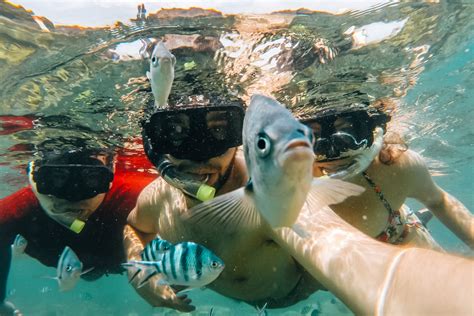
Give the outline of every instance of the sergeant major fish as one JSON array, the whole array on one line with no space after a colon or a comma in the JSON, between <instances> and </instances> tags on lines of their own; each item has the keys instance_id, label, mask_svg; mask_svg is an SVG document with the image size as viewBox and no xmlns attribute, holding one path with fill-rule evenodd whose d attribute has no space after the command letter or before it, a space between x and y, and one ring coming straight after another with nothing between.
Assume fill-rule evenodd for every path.
<instances>
[{"instance_id":1,"label":"sergeant major fish","mask_svg":"<svg viewBox=\"0 0 474 316\"><path fill-rule=\"evenodd\" d=\"M26 239L20 234L17 234L11 246L12 254L13 257L18 257L24 253L28 243Z\"/></svg>"},{"instance_id":2,"label":"sergeant major fish","mask_svg":"<svg viewBox=\"0 0 474 316\"><path fill-rule=\"evenodd\" d=\"M157 237L147 244L141 254L142 261L161 261L162 258L165 252L169 251L173 245L169 242L157 236ZM132 276L128 282L132 282L135 278L143 269L139 268Z\"/></svg>"},{"instance_id":3,"label":"sergeant major fish","mask_svg":"<svg viewBox=\"0 0 474 316\"><path fill-rule=\"evenodd\" d=\"M326 178L313 178L312 172L314 159L313 146L314 141L311 129L296 120L286 108L273 99L260 95L256 95L251 98L250 104L245 116L243 127L243 143L245 159L250 179L245 187L222 195L214 199L200 204L190 209L184 217L197 224L204 230L211 230L215 227L223 227L230 233L234 230L260 226L262 217L272 228L293 226L306 200L311 204L311 208L320 208L327 205L340 203L349 196L361 194L364 189L356 185L339 180Z\"/></svg>"},{"instance_id":4,"label":"sergeant major fish","mask_svg":"<svg viewBox=\"0 0 474 316\"><path fill-rule=\"evenodd\" d=\"M58 262L57 269L57 276L53 278L57 280L60 290L63 291L71 290L77 283L81 275L82 275L92 270L93 268L88 269L83 272L83 265L75 253L70 247L66 246L63 251Z\"/></svg>"},{"instance_id":5,"label":"sergeant major fish","mask_svg":"<svg viewBox=\"0 0 474 316\"><path fill-rule=\"evenodd\" d=\"M151 272L147 274L139 284L138 287L142 286L147 282L155 275L161 274L160 284L175 285L179 285L194 288L202 287L212 282L218 277L225 267L224 262L210 250L203 246L192 242L182 242L171 246L171 248L163 253L160 261L140 261L132 260L121 265L128 268L132 267L143 268Z\"/></svg>"},{"instance_id":6,"label":"sergeant major fish","mask_svg":"<svg viewBox=\"0 0 474 316\"><path fill-rule=\"evenodd\" d=\"M153 50L150 61L150 70L145 73L150 82L155 101L155 108L162 108L166 106L169 94L170 94L172 84L174 80L174 69L176 62L175 56L167 49L162 41L161 41L156 44Z\"/></svg>"}]
</instances>

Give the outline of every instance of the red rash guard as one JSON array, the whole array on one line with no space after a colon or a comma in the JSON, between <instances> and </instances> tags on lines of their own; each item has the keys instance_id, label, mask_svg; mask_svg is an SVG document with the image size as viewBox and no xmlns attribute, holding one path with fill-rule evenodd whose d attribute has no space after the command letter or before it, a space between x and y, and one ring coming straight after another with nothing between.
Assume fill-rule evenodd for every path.
<instances>
[{"instance_id":1,"label":"red rash guard","mask_svg":"<svg viewBox=\"0 0 474 316\"><path fill-rule=\"evenodd\" d=\"M77 234L64 227L47 216L41 207L30 187L24 188L0 201L0 255L9 254L10 246L17 234L21 234L28 242L25 252L45 265L55 267L61 253L66 245L73 249L83 263L85 269L95 267L92 271L82 276L86 279L92 280L109 273L121 273L122 270L120 264L126 260L123 244L123 230L128 215L135 205L138 195L145 186L155 179L157 175L143 172L127 171L127 165L116 168L112 187L99 207L88 219L84 228L81 233ZM0 302L5 299L6 281L10 264L5 255L4 260L0 260Z\"/></svg>"}]
</instances>

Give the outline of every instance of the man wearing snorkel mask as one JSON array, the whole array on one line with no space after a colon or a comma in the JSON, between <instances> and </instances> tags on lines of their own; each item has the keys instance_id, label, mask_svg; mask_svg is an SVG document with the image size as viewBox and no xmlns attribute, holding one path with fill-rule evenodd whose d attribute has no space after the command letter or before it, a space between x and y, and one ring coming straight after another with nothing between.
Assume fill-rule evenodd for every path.
<instances>
[{"instance_id":1,"label":"man wearing snorkel mask","mask_svg":"<svg viewBox=\"0 0 474 316\"><path fill-rule=\"evenodd\" d=\"M85 280L94 280L105 274L122 272L121 264L126 260L123 250L123 229L128 214L134 205L139 192L154 179L154 175L129 171L121 169L114 172L114 154L108 151L83 149L68 151L63 153L49 152L41 159L31 162L28 167L29 186L22 189L0 201L0 301L4 303L0 307L8 308L12 303L6 302L6 286L11 257L11 246L18 233L28 241L24 252L47 266L56 267L59 257L65 246L71 247L87 269L94 267L92 271L82 275Z\"/></svg>"},{"instance_id":2,"label":"man wearing snorkel mask","mask_svg":"<svg viewBox=\"0 0 474 316\"><path fill-rule=\"evenodd\" d=\"M363 232L381 241L394 244L409 245L437 249L441 249L431 236L424 225L432 217L428 211L413 213L403 204L407 198L413 198L422 203L462 240L472 249L474 245L474 218L465 206L434 183L425 163L420 155L408 149L398 136L392 133L386 134L386 124L390 118L382 111L371 106L360 104L353 104L352 106L341 109L334 108L324 109L314 113L311 118L303 118L302 121L313 129L316 139L314 149L316 156L314 167L314 176L329 176L342 179L363 186L366 190L362 195L349 198L340 204L331 206L338 215Z\"/></svg>"},{"instance_id":3,"label":"man wearing snorkel mask","mask_svg":"<svg viewBox=\"0 0 474 316\"><path fill-rule=\"evenodd\" d=\"M318 283L299 266L294 259L274 242L263 227L242 231L231 236L222 228L222 234L211 235L198 225L192 224L182 216L189 208L211 198L234 190L244 186L248 179L243 153L238 148L242 143L242 129L244 110L242 103L225 100L215 100L207 103L194 102L188 105L171 107L165 110L158 110L145 120L143 127L143 136L145 151L162 176L145 188L138 198L137 204L128 217L129 225L125 230L125 244L129 260L138 259L144 246L157 235L173 243L190 240L204 245L215 252L226 263L226 268L215 282L210 284L209 288L223 295L255 305L262 306L266 303L268 308L288 306L306 298L318 288ZM145 278L145 274L141 273L132 282L138 293L151 305L171 308L187 312L194 310L190 299L166 285L160 285L159 276L155 276L147 283L139 288L140 280ZM136 272L130 271L129 278Z\"/></svg>"}]
</instances>

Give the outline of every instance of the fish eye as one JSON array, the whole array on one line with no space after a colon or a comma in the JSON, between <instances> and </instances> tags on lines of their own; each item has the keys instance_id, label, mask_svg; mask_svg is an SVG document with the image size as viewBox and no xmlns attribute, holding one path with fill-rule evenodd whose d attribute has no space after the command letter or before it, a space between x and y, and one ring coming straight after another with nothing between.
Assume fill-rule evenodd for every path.
<instances>
[{"instance_id":1,"label":"fish eye","mask_svg":"<svg viewBox=\"0 0 474 316\"><path fill-rule=\"evenodd\" d=\"M262 157L263 157L267 156L270 152L271 148L271 142L269 138L266 134L261 133L261 134L258 135L256 145L257 149L257 153Z\"/></svg>"},{"instance_id":2,"label":"fish eye","mask_svg":"<svg viewBox=\"0 0 474 316\"><path fill-rule=\"evenodd\" d=\"M72 270L72 266L71 265L67 265L66 268L66 272L71 272Z\"/></svg>"},{"instance_id":3,"label":"fish eye","mask_svg":"<svg viewBox=\"0 0 474 316\"><path fill-rule=\"evenodd\" d=\"M156 56L153 56L151 60L153 65L156 65L158 62L158 60Z\"/></svg>"},{"instance_id":4,"label":"fish eye","mask_svg":"<svg viewBox=\"0 0 474 316\"><path fill-rule=\"evenodd\" d=\"M219 266L218 262L214 261L211 262L211 267L213 268L217 268Z\"/></svg>"}]
</instances>

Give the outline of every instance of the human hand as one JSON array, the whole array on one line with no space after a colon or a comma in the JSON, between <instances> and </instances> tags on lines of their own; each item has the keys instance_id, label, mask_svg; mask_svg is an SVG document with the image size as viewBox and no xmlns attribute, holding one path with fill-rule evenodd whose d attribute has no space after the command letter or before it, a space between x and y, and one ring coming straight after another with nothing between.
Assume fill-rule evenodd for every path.
<instances>
[{"instance_id":1,"label":"human hand","mask_svg":"<svg viewBox=\"0 0 474 316\"><path fill-rule=\"evenodd\" d=\"M5 301L1 303L0 304L0 316L21 316L23 315L11 302Z\"/></svg>"},{"instance_id":2,"label":"human hand","mask_svg":"<svg viewBox=\"0 0 474 316\"><path fill-rule=\"evenodd\" d=\"M174 290L170 286L166 285L159 285L157 280L160 276L155 276L142 286L138 287L139 280L134 280L131 282L134 287L141 297L154 307L165 307L177 310L183 312L190 312L195 310L195 306L191 305L191 299L187 295L183 294L176 294Z\"/></svg>"}]
</instances>

